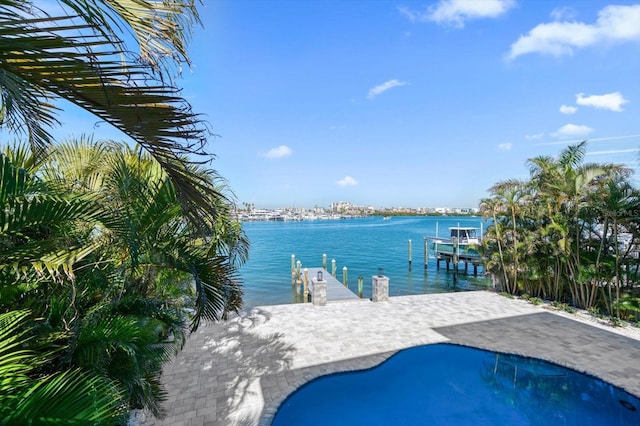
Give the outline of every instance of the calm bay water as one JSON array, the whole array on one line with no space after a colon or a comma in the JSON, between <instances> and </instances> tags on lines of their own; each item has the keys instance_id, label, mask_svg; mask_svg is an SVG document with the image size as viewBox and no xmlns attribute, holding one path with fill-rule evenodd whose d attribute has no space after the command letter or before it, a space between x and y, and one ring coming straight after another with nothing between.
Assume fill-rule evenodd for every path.
<instances>
[{"instance_id":1,"label":"calm bay water","mask_svg":"<svg viewBox=\"0 0 640 426\"><path fill-rule=\"evenodd\" d=\"M464 226L481 227L482 219L478 217L395 217L384 221L380 216L359 219L325 220L294 222L245 222L243 226L251 242L250 259L240 272L244 282L246 309L256 306L299 302L300 298L292 287L290 273L292 253L302 264L302 268L322 267L322 254L327 254L327 269L331 272L331 260L336 259L337 277L341 282L344 265L348 268L348 282L350 290L357 292L357 276L364 276L364 297L371 297L371 278L381 267L389 278L390 296L473 290L488 288L489 282L480 267L478 277L473 277L471 264L468 275L463 272L462 263L457 283L454 283L453 272L446 272L445 263L441 261L441 269L437 271L435 258L428 258L428 269L424 270L424 255L423 240L425 236L449 236L448 226ZM408 242L410 238L413 246L413 266L411 272L408 267Z\"/></svg>"}]
</instances>

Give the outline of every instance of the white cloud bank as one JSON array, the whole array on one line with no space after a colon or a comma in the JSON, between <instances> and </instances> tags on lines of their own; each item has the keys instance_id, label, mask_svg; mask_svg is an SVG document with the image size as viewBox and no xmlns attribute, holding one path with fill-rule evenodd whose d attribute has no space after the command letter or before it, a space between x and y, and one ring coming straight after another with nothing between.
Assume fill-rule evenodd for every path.
<instances>
[{"instance_id":1,"label":"white cloud bank","mask_svg":"<svg viewBox=\"0 0 640 426\"><path fill-rule=\"evenodd\" d=\"M555 22L539 24L512 44L507 58L512 60L524 54L533 53L547 54L555 56L569 55L573 54L574 49L583 48L601 43L619 43L629 41L640 41L640 5L623 6L611 5L605 7L598 12L598 18L594 24L589 24L573 21Z\"/></svg>"},{"instance_id":2,"label":"white cloud bank","mask_svg":"<svg viewBox=\"0 0 640 426\"><path fill-rule=\"evenodd\" d=\"M403 86L408 84L397 79L393 79L385 82L370 89L367 96L367 99L372 99L377 96L393 88Z\"/></svg>"},{"instance_id":3,"label":"white cloud bank","mask_svg":"<svg viewBox=\"0 0 640 426\"><path fill-rule=\"evenodd\" d=\"M512 143L508 142L509 143L503 143L498 145L498 149L504 151L510 151L512 148Z\"/></svg>"},{"instance_id":4,"label":"white cloud bank","mask_svg":"<svg viewBox=\"0 0 640 426\"><path fill-rule=\"evenodd\" d=\"M354 186L358 184L358 181L352 177L350 176L345 176L344 178L336 182L338 185L343 187L348 186Z\"/></svg>"},{"instance_id":5,"label":"white cloud bank","mask_svg":"<svg viewBox=\"0 0 640 426\"><path fill-rule=\"evenodd\" d=\"M495 18L505 13L515 5L515 0L440 0L437 4L429 6L426 11L422 12L413 11L403 7L398 8L399 12L412 21L428 21L435 22L439 24L447 24L457 28L463 28L466 21L475 19L488 18Z\"/></svg>"},{"instance_id":6,"label":"white cloud bank","mask_svg":"<svg viewBox=\"0 0 640 426\"><path fill-rule=\"evenodd\" d=\"M285 145L281 145L279 146L271 149L262 155L267 158L272 159L276 159L291 156L293 152L292 149Z\"/></svg>"},{"instance_id":7,"label":"white cloud bank","mask_svg":"<svg viewBox=\"0 0 640 426\"><path fill-rule=\"evenodd\" d=\"M567 138L571 138L582 137L586 136L595 130L585 125L566 124L560 128L554 133L551 135L554 137L563 139Z\"/></svg>"},{"instance_id":8,"label":"white cloud bank","mask_svg":"<svg viewBox=\"0 0 640 426\"><path fill-rule=\"evenodd\" d=\"M559 111L563 114L575 114L577 110L577 107L564 105L561 105Z\"/></svg>"},{"instance_id":9,"label":"white cloud bank","mask_svg":"<svg viewBox=\"0 0 640 426\"><path fill-rule=\"evenodd\" d=\"M600 109L605 109L617 112L622 112L622 105L628 102L619 91L604 95L596 95L586 96L582 93L578 93L576 96L576 104L584 106L589 106Z\"/></svg>"}]
</instances>

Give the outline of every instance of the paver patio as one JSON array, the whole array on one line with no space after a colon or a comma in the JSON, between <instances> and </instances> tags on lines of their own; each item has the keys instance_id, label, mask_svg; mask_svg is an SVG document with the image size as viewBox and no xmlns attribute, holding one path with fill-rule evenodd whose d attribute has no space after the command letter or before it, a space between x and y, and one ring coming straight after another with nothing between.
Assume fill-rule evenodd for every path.
<instances>
[{"instance_id":1,"label":"paver patio","mask_svg":"<svg viewBox=\"0 0 640 426\"><path fill-rule=\"evenodd\" d=\"M509 299L490 292L472 292L393 297L387 302L377 303L362 301L335 303L322 307L300 304L259 307L226 322L204 326L191 336L182 352L164 369L163 380L169 393L165 404L166 416L161 420L148 417L144 425L269 425L280 403L294 390L311 379L328 373L366 368L379 364L398 350L422 344L449 342L541 358L594 375L640 396L640 364L636 359L640 351L640 340L621 335L618 330L577 321L520 300Z\"/></svg>"}]
</instances>

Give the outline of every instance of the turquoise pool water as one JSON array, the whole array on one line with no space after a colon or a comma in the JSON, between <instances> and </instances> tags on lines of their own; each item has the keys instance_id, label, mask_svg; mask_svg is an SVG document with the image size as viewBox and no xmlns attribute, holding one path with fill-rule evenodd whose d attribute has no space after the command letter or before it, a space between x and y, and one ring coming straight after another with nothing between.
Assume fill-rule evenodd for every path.
<instances>
[{"instance_id":1,"label":"turquoise pool water","mask_svg":"<svg viewBox=\"0 0 640 426\"><path fill-rule=\"evenodd\" d=\"M296 425L368 425L447 425L538 425L615 426L640 425L640 400L624 391L595 378L543 361L449 344L437 344L417 347L401 351L379 366L364 371L334 374L318 378L306 384L289 396L280 407L273 421L273 426Z\"/></svg>"}]
</instances>

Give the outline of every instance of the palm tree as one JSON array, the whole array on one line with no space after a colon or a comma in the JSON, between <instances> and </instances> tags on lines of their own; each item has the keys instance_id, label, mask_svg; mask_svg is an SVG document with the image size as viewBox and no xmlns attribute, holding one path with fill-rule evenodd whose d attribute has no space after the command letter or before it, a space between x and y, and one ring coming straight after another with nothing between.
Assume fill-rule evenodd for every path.
<instances>
[{"instance_id":1,"label":"palm tree","mask_svg":"<svg viewBox=\"0 0 640 426\"><path fill-rule=\"evenodd\" d=\"M76 303L77 289L74 280L76 266L92 254L96 247L90 241L86 232L77 232L81 223L95 223L103 212L95 200L88 196L54 191L43 182L12 163L10 157L29 165L31 158L19 149L11 155L0 154L0 416L3 424L94 424L111 423L123 415L126 405L121 392L113 381L106 377L80 368L57 368L65 342L70 336L70 326L78 312ZM61 312L61 326L53 330L46 318L52 317L52 311L54 316Z\"/></svg>"},{"instance_id":2,"label":"palm tree","mask_svg":"<svg viewBox=\"0 0 640 426\"><path fill-rule=\"evenodd\" d=\"M557 158L538 157L528 160L531 176L528 182L512 181L499 182L490 189L491 197L483 201L482 206L485 216L491 216L494 222L484 242L488 269L503 276L503 290L515 294L523 289L564 301L569 298L578 307L589 308L595 305L603 288L610 288L613 282L620 283L624 255L618 251L617 232L621 229L634 229L633 221L622 222L621 211L634 211L633 203L638 202L625 181L630 171L622 166L607 164L585 164L586 143L566 147ZM601 225L605 228L598 245L594 243L596 227ZM615 240L610 244L607 235L612 228ZM612 297L609 293L607 303L611 306Z\"/></svg>"},{"instance_id":3,"label":"palm tree","mask_svg":"<svg viewBox=\"0 0 640 426\"><path fill-rule=\"evenodd\" d=\"M184 324L190 321L194 331L203 320L217 320L240 308L242 292L237 269L247 258L247 242L243 230L231 215L232 205L222 203L219 198L211 198L211 209L216 209L216 214L211 213L196 224L185 219L172 183L157 162L137 149L118 143L83 139L57 145L40 171L46 181L63 190L94 194L109 214L94 235L94 242L99 248L78 269L76 284L83 295L75 302L80 312L74 326L69 355L74 363L86 369L94 369L124 386L130 407L145 408L157 415L161 413L159 403L165 394L159 380L161 368L182 345L187 333ZM195 170L191 171L214 182L217 176L212 171ZM218 183L218 191L222 194L226 190Z\"/></svg>"},{"instance_id":4,"label":"palm tree","mask_svg":"<svg viewBox=\"0 0 640 426\"><path fill-rule=\"evenodd\" d=\"M546 230L545 234L557 243L556 251L559 257L564 275L568 282L574 304L585 309L593 306L596 301L598 282L585 273L588 268L582 266L582 259L584 255L582 237L588 226L582 216L588 208L588 195L602 185L606 177L626 172L624 168L616 165L588 164L583 163L586 152L586 142L567 147L556 159L548 157L538 157L529 160L531 175L531 181L536 193L536 203L541 206L545 206L546 214L540 218Z\"/></svg>"},{"instance_id":5,"label":"palm tree","mask_svg":"<svg viewBox=\"0 0 640 426\"><path fill-rule=\"evenodd\" d=\"M208 214L198 226L184 217L171 181L151 157L123 144L94 142L87 139L58 145L35 171L37 178L12 164L8 158L27 158L17 154L1 157L0 201L4 202L0 214L0 313L24 308L32 310L33 334L49 340L56 351L43 368L48 375L75 369L100 377L119 388L128 407L148 409L159 415L164 392L159 380L162 365L184 344L189 320L193 330L204 320L217 320L240 308L242 294L237 269L247 257L247 242L242 229L229 213L233 209L215 197L217 214ZM213 181L215 173L195 170ZM219 191L224 192L223 182L218 182Z\"/></svg>"},{"instance_id":6,"label":"palm tree","mask_svg":"<svg viewBox=\"0 0 640 426\"><path fill-rule=\"evenodd\" d=\"M593 234L599 239L593 269L594 273L605 283L601 287L604 292L605 285L608 292L603 299L606 309L610 315L620 316L619 306L620 292L626 277L630 275L628 265L629 259L629 252L633 246L632 242L626 245L626 250L622 250L618 235L622 232L629 232L632 228L633 223L637 222L640 203L638 191L634 189L624 176L617 175L608 179L600 190L591 194L593 209L597 219L597 223L602 226ZM615 284L615 298L612 292L612 288ZM617 307L614 313L613 306ZM625 271L623 275L623 263Z\"/></svg>"},{"instance_id":7,"label":"palm tree","mask_svg":"<svg viewBox=\"0 0 640 426\"><path fill-rule=\"evenodd\" d=\"M493 226L497 237L501 240L497 242L505 281L505 291L511 294L517 294L520 290L518 276L520 269L521 245L519 240L520 228L520 219L528 191L526 183L516 180L506 180L498 183L489 189L493 198L482 203L484 212L492 214L494 221ZM508 262L504 261L508 255ZM501 218L497 217L498 212Z\"/></svg>"},{"instance_id":8,"label":"palm tree","mask_svg":"<svg viewBox=\"0 0 640 426\"><path fill-rule=\"evenodd\" d=\"M22 293L40 282L54 280L73 275L73 265L91 253L94 248L81 234L69 235L64 230L73 224L96 221L103 211L93 198L87 195L68 194L49 190L44 183L14 165L5 154L0 154L0 236L0 276L5 279L0 279L0 293L3 297L1 306L11 306L11 302Z\"/></svg>"},{"instance_id":9,"label":"palm tree","mask_svg":"<svg viewBox=\"0 0 640 426\"><path fill-rule=\"evenodd\" d=\"M193 25L199 23L199 17L194 0L60 0L61 8L57 15L49 15L38 9L34 0L0 0L0 125L19 135L26 135L37 157L41 159L52 139L47 129L59 123L57 101L61 99L72 103L122 131L150 153L161 165L172 181L188 218L197 222L211 197L222 197L209 182L192 173L189 166L195 162L186 158L206 155L204 148L209 132L206 125L181 96L173 80L182 63L190 63L185 47Z\"/></svg>"},{"instance_id":10,"label":"palm tree","mask_svg":"<svg viewBox=\"0 0 640 426\"><path fill-rule=\"evenodd\" d=\"M56 181L70 189L97 194L103 206L114 212L101 237L109 240L108 249L118 253L127 283L135 285L144 297L160 290L157 280L161 269L180 271L195 281L195 313L192 326L196 328L201 319L216 320L241 307L241 292L236 270L247 260L249 242L233 214L233 204L223 200L230 200L231 196L209 198L209 212L196 224L186 220L180 207L174 187L158 164L149 157L122 144L102 141L98 144L88 138L61 144L53 151L43 173L47 181ZM219 194L228 192L223 180L210 170L194 168L190 172L211 183Z\"/></svg>"}]
</instances>

